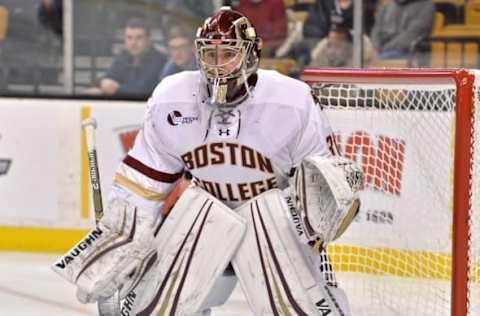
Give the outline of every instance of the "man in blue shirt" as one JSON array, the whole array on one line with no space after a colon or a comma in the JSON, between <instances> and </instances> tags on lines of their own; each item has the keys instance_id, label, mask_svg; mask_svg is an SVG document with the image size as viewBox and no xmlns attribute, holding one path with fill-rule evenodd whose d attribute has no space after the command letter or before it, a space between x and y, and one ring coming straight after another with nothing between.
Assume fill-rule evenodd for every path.
<instances>
[{"instance_id":1,"label":"man in blue shirt","mask_svg":"<svg viewBox=\"0 0 480 316\"><path fill-rule=\"evenodd\" d=\"M119 96L146 96L151 94L158 82L158 74L166 62L166 56L155 49L152 45L150 37L150 30L146 23L140 18L131 18L126 25L124 33L124 50L114 58L113 64L101 80L98 88L87 89L86 93L91 94L116 95Z\"/></svg>"},{"instance_id":2,"label":"man in blue shirt","mask_svg":"<svg viewBox=\"0 0 480 316\"><path fill-rule=\"evenodd\" d=\"M171 29L169 33L169 38L167 42L167 46L169 54L169 60L161 70L159 78L161 80L167 76L186 70L191 70L196 69L195 57L193 45L193 31L181 26L176 26Z\"/></svg>"}]
</instances>

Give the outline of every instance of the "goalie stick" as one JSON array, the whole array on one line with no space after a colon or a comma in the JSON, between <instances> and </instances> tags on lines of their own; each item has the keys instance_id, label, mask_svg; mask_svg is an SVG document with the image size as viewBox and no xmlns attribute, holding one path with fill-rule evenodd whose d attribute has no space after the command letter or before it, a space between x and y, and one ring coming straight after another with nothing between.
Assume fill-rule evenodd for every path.
<instances>
[{"instance_id":1,"label":"goalie stick","mask_svg":"<svg viewBox=\"0 0 480 316\"><path fill-rule=\"evenodd\" d=\"M95 217L96 224L99 222L103 215L103 204L101 192L100 178L98 164L95 133L97 127L97 123L95 119L91 117L82 121L82 127L85 133L89 167L90 181L92 192ZM100 316L110 316L119 315L120 311L120 304L118 290L114 295L98 302L97 305L98 311Z\"/></svg>"},{"instance_id":2,"label":"goalie stick","mask_svg":"<svg viewBox=\"0 0 480 316\"><path fill-rule=\"evenodd\" d=\"M89 167L90 180L93 197L94 210L96 223L102 218L103 214L103 206L100 183L100 179L97 156L96 147L96 141L95 134L97 123L94 118L89 118L82 121L82 127L85 133Z\"/></svg>"},{"instance_id":3,"label":"goalie stick","mask_svg":"<svg viewBox=\"0 0 480 316\"><path fill-rule=\"evenodd\" d=\"M95 132L98 124L94 118L88 118L82 122L82 127L85 132L89 166L90 179L92 191L96 223L103 217L103 206L101 190L99 170L97 156ZM159 220L155 231L155 235L157 234L165 219L172 208L183 192L190 185L191 175L187 173L180 179L172 191L167 197L161 211ZM121 312L119 291L116 291L113 296L99 301L97 305L99 314L101 316L115 316L120 315Z\"/></svg>"}]
</instances>

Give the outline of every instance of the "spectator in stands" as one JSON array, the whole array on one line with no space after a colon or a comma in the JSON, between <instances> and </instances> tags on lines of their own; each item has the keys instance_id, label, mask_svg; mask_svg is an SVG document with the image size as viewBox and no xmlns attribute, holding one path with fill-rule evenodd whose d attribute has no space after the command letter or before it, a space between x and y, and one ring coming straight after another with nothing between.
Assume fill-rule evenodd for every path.
<instances>
[{"instance_id":1,"label":"spectator in stands","mask_svg":"<svg viewBox=\"0 0 480 316\"><path fill-rule=\"evenodd\" d=\"M435 7L431 0L393 0L382 7L376 17L371 36L373 44L377 52L377 59L381 60L386 59L391 59L406 58L410 49L410 45L421 37L426 37L430 35L434 21Z\"/></svg>"},{"instance_id":2,"label":"spectator in stands","mask_svg":"<svg viewBox=\"0 0 480 316\"><path fill-rule=\"evenodd\" d=\"M311 56L311 61L309 66L314 67L353 67L353 40L352 31L347 19L346 21L341 14L333 14L331 17L331 24L328 36L320 41L313 50ZM370 40L367 35L364 35L363 41L364 53L363 51L364 63L368 63L373 56L374 50Z\"/></svg>"},{"instance_id":3,"label":"spectator in stands","mask_svg":"<svg viewBox=\"0 0 480 316\"><path fill-rule=\"evenodd\" d=\"M298 47L295 52L295 58L298 59L300 64L309 63L312 49L323 39L327 37L330 31L332 16L342 16L344 23L349 29L353 29L353 0L316 0L309 10L307 17L303 26L303 41ZM373 9L377 0L364 0L364 14L367 18L365 20L364 32L368 34L371 23L371 19L368 19L369 16L373 16Z\"/></svg>"},{"instance_id":4,"label":"spectator in stands","mask_svg":"<svg viewBox=\"0 0 480 316\"><path fill-rule=\"evenodd\" d=\"M212 0L204 0L200 1L196 0L146 0L148 3L161 5L165 9L170 11L176 15L185 15L193 18L204 19L212 13L214 9Z\"/></svg>"},{"instance_id":5,"label":"spectator in stands","mask_svg":"<svg viewBox=\"0 0 480 316\"><path fill-rule=\"evenodd\" d=\"M143 19L137 18L130 18L127 23L124 32L124 46L125 50L115 57L112 65L103 79L101 79L99 87L87 89L84 93L91 94L116 95L128 95L145 96L150 94L158 83L158 75L166 61L166 57L153 47L150 36L150 29Z\"/></svg>"},{"instance_id":6,"label":"spectator in stands","mask_svg":"<svg viewBox=\"0 0 480 316\"><path fill-rule=\"evenodd\" d=\"M167 76L186 70L192 70L196 68L195 61L195 57L193 43L193 31L181 26L174 26L169 33L167 44L169 59L161 71L159 79L161 80Z\"/></svg>"},{"instance_id":7,"label":"spectator in stands","mask_svg":"<svg viewBox=\"0 0 480 316\"><path fill-rule=\"evenodd\" d=\"M42 0L38 8L38 16L40 23L48 29L52 30L56 34L61 37L63 33L63 0Z\"/></svg>"},{"instance_id":8,"label":"spectator in stands","mask_svg":"<svg viewBox=\"0 0 480 316\"><path fill-rule=\"evenodd\" d=\"M263 39L262 57L273 57L277 48L283 43L287 35L287 28L288 24L284 0L238 0L236 1L232 1L232 8L242 13L249 18L249 19L256 28L257 33Z\"/></svg>"},{"instance_id":9,"label":"spectator in stands","mask_svg":"<svg viewBox=\"0 0 480 316\"><path fill-rule=\"evenodd\" d=\"M138 0L132 4L141 4L141 9L145 11L145 3L149 8L150 14L147 14L152 25L162 28L169 27L173 24L180 22L189 24L196 27L202 24L204 20L214 12L214 5L212 0Z\"/></svg>"},{"instance_id":10,"label":"spectator in stands","mask_svg":"<svg viewBox=\"0 0 480 316\"><path fill-rule=\"evenodd\" d=\"M58 84L58 59L62 52L62 47L60 39L56 36L51 31L39 26L38 16L37 14L38 6L27 0L1 0L0 5L6 8L8 12L8 19L5 24L6 28L6 34L1 46L0 69L0 76L5 88L8 84L31 85L35 89L42 85Z\"/></svg>"},{"instance_id":11,"label":"spectator in stands","mask_svg":"<svg viewBox=\"0 0 480 316\"><path fill-rule=\"evenodd\" d=\"M326 37L328 34L330 26L330 16L337 8L336 4L336 0L316 0L314 4L310 8L306 19L303 28L303 34L305 39L309 42L314 42L309 44L310 48L311 47L320 40Z\"/></svg>"}]
</instances>

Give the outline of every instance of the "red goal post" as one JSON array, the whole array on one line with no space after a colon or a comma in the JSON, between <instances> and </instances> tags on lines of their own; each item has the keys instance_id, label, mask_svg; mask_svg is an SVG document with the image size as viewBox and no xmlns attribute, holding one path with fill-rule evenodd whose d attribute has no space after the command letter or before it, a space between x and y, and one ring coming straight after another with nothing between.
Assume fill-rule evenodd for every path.
<instances>
[{"instance_id":1,"label":"red goal post","mask_svg":"<svg viewBox=\"0 0 480 316\"><path fill-rule=\"evenodd\" d=\"M479 288L480 270L480 136L480 92L479 85L480 72L468 70L397 70L305 69L300 78L309 84L329 117L335 132L335 137L342 153L361 164L366 174L367 185L363 198L364 203L359 217L343 237L329 249L341 282L347 283L347 294L352 302L352 315L437 315L480 315L480 292ZM369 302L370 306L358 307L355 302L359 296L359 301Z\"/></svg>"}]
</instances>

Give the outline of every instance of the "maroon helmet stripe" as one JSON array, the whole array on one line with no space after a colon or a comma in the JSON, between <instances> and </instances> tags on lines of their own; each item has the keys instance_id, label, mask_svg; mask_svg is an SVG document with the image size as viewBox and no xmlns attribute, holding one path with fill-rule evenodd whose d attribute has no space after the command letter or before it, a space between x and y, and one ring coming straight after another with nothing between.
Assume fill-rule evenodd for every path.
<instances>
[{"instance_id":1,"label":"maroon helmet stripe","mask_svg":"<svg viewBox=\"0 0 480 316\"><path fill-rule=\"evenodd\" d=\"M182 175L183 171L179 173L173 174L166 173L158 171L144 164L138 160L128 155L124 158L123 162L130 167L136 170L146 176L154 180L167 183L172 183L178 180Z\"/></svg>"}]
</instances>

